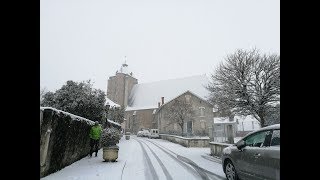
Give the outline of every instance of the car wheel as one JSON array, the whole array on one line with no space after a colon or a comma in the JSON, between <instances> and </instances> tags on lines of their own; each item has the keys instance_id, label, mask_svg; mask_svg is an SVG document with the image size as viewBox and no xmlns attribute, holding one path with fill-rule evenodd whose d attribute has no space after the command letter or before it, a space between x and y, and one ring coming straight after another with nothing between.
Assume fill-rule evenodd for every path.
<instances>
[{"instance_id":1,"label":"car wheel","mask_svg":"<svg viewBox=\"0 0 320 180\"><path fill-rule=\"evenodd\" d=\"M225 171L226 177L228 180L238 180L238 177L234 166L230 160L229 159L226 163L225 167Z\"/></svg>"}]
</instances>

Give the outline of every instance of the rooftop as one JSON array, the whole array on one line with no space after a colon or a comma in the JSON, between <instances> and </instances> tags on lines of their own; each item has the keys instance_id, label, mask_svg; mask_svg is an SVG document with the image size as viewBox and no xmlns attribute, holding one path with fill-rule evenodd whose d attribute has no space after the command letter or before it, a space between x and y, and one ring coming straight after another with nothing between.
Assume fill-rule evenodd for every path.
<instances>
[{"instance_id":1,"label":"rooftop","mask_svg":"<svg viewBox=\"0 0 320 180\"><path fill-rule=\"evenodd\" d=\"M206 75L197 75L195 76L186 77L182 78L165 80L148 83L136 84L133 88L130 94L129 99L128 106L126 110L130 110L149 109L158 108L158 102L161 102L161 97L164 97L164 101L167 102L188 90L192 92L202 98L207 99L209 92L205 87L209 82L209 81Z\"/></svg>"}]
</instances>

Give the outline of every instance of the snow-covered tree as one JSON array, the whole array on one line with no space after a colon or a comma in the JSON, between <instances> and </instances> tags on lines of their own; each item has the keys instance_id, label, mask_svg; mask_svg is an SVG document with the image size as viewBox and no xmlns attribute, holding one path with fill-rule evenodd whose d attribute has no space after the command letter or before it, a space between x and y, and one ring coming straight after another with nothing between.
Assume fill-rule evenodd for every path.
<instances>
[{"instance_id":1,"label":"snow-covered tree","mask_svg":"<svg viewBox=\"0 0 320 180\"><path fill-rule=\"evenodd\" d=\"M175 124L175 123L179 125L181 129L181 135L183 135L184 129L184 124L188 122L186 121L192 120L195 114L195 112L192 107L192 105L191 103L187 103L185 99L181 99L177 98L178 99L173 100L172 104L170 104L167 110L165 115L168 123L168 125Z\"/></svg>"},{"instance_id":2,"label":"snow-covered tree","mask_svg":"<svg viewBox=\"0 0 320 180\"><path fill-rule=\"evenodd\" d=\"M267 125L277 124L280 123L280 104L276 105L275 107L268 109L266 120L265 120Z\"/></svg>"},{"instance_id":3,"label":"snow-covered tree","mask_svg":"<svg viewBox=\"0 0 320 180\"><path fill-rule=\"evenodd\" d=\"M280 103L280 55L274 54L261 54L257 49L247 51L243 50L238 50L234 53L226 57L224 62L219 65L211 76L211 81L207 87L210 92L210 96L209 100L218 107L218 111L231 112L232 114L245 115L251 114L260 122L262 127L266 126L266 118L273 108Z\"/></svg>"},{"instance_id":4,"label":"snow-covered tree","mask_svg":"<svg viewBox=\"0 0 320 180\"><path fill-rule=\"evenodd\" d=\"M50 107L54 107L54 93L49 91L50 92L45 92L47 93L43 94L41 101L40 99L40 106L47 107L45 106Z\"/></svg>"},{"instance_id":5,"label":"snow-covered tree","mask_svg":"<svg viewBox=\"0 0 320 180\"><path fill-rule=\"evenodd\" d=\"M113 107L109 109L108 114L108 118L120 124L124 121L124 114L125 110L124 107Z\"/></svg>"},{"instance_id":6,"label":"snow-covered tree","mask_svg":"<svg viewBox=\"0 0 320 180\"><path fill-rule=\"evenodd\" d=\"M50 106L82 117L93 120L101 121L103 117L105 109L104 105L106 100L105 97L105 93L101 90L92 88L92 85L90 81L77 82L71 81L67 81L65 85L64 85L54 93L50 92L46 93L43 101L42 106Z\"/></svg>"},{"instance_id":7,"label":"snow-covered tree","mask_svg":"<svg viewBox=\"0 0 320 180\"><path fill-rule=\"evenodd\" d=\"M40 105L41 105L43 100L43 96L49 91L44 87L45 88L40 88Z\"/></svg>"}]
</instances>

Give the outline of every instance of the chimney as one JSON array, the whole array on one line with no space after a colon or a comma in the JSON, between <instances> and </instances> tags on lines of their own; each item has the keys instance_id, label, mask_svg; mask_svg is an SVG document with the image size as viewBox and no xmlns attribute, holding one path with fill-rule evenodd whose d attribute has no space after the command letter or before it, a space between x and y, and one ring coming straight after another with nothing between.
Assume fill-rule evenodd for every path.
<instances>
[{"instance_id":1,"label":"chimney","mask_svg":"<svg viewBox=\"0 0 320 180\"><path fill-rule=\"evenodd\" d=\"M162 102L162 106L164 103L164 97L161 97Z\"/></svg>"},{"instance_id":2,"label":"chimney","mask_svg":"<svg viewBox=\"0 0 320 180\"><path fill-rule=\"evenodd\" d=\"M160 102L158 102L158 109L160 106Z\"/></svg>"}]
</instances>

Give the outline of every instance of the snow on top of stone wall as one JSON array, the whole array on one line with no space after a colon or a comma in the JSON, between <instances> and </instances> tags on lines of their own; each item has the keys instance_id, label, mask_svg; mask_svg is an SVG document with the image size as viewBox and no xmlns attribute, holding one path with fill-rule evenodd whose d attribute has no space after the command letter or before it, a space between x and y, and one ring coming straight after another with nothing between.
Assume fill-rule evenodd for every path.
<instances>
[{"instance_id":1,"label":"snow on top of stone wall","mask_svg":"<svg viewBox=\"0 0 320 180\"><path fill-rule=\"evenodd\" d=\"M40 107L40 111L41 109L42 111L46 109L50 109L59 113L62 113L71 117L73 121L74 120L81 121L85 121L87 124L92 125L94 124L94 121L87 119L83 117L72 114L64 111L60 110L50 107Z\"/></svg>"},{"instance_id":2,"label":"snow on top of stone wall","mask_svg":"<svg viewBox=\"0 0 320 180\"><path fill-rule=\"evenodd\" d=\"M161 135L165 136L176 137L182 139L186 139L190 140L194 139L192 140L201 139L211 139L207 136L198 136L188 137L184 137L176 135L162 134L158 134Z\"/></svg>"},{"instance_id":3,"label":"snow on top of stone wall","mask_svg":"<svg viewBox=\"0 0 320 180\"><path fill-rule=\"evenodd\" d=\"M108 122L116 125L121 126L120 124L108 119Z\"/></svg>"}]
</instances>

